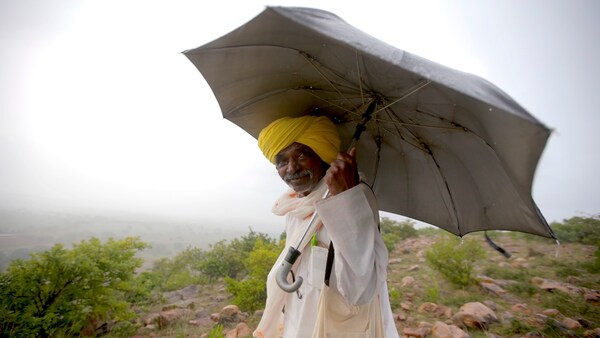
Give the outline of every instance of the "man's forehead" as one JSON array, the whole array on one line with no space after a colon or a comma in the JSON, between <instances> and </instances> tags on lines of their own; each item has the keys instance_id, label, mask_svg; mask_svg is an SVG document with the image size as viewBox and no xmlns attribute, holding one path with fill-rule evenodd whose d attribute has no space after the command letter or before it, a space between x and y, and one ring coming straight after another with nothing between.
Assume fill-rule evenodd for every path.
<instances>
[{"instance_id":1,"label":"man's forehead","mask_svg":"<svg viewBox=\"0 0 600 338\"><path fill-rule=\"evenodd\" d=\"M276 156L277 157L285 156L288 154L294 153L295 152L302 151L310 153L312 155L313 153L316 157L317 156L315 152L309 147L303 144L296 142L294 142L289 146L281 150Z\"/></svg>"}]
</instances>

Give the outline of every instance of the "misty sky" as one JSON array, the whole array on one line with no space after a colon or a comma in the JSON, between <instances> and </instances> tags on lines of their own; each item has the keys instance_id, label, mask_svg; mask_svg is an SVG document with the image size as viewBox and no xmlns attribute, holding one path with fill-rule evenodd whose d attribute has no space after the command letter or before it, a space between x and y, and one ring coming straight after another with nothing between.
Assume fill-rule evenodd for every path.
<instances>
[{"instance_id":1,"label":"misty sky","mask_svg":"<svg viewBox=\"0 0 600 338\"><path fill-rule=\"evenodd\" d=\"M214 40L253 18L268 5L316 7L335 13L356 27L396 47L450 67L476 74L499 86L553 131L536 173L532 195L549 222L576 216L589 216L600 213L599 112L600 2L592 0L384 1L353 2L345 1L275 1L268 3L253 1L172 1L0 0L0 208L31 207L129 211L226 222L232 225L260 229L279 226L283 221L269 214L273 200L286 188L257 147L254 139L221 117L219 106L203 78L181 52Z\"/></svg>"}]
</instances>

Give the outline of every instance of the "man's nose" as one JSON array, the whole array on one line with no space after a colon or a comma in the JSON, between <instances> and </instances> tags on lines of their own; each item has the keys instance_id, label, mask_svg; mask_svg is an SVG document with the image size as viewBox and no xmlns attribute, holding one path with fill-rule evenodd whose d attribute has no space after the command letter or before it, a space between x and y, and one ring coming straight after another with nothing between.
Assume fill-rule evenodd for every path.
<instances>
[{"instance_id":1,"label":"man's nose","mask_svg":"<svg viewBox=\"0 0 600 338\"><path fill-rule=\"evenodd\" d=\"M286 171L292 173L293 173L301 169L301 167L297 158L290 158L288 161Z\"/></svg>"}]
</instances>

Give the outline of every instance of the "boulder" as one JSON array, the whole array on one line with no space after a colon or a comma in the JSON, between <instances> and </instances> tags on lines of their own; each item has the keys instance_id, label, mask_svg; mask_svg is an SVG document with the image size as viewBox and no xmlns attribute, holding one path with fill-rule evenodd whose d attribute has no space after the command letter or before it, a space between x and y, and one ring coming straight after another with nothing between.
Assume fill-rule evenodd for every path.
<instances>
[{"instance_id":1,"label":"boulder","mask_svg":"<svg viewBox=\"0 0 600 338\"><path fill-rule=\"evenodd\" d=\"M471 302L463 305L459 310L452 318L453 322L462 327L484 329L488 328L490 324L499 321L494 311L489 308L483 304L479 302Z\"/></svg>"},{"instance_id":2,"label":"boulder","mask_svg":"<svg viewBox=\"0 0 600 338\"><path fill-rule=\"evenodd\" d=\"M495 283L487 282L483 281L485 282L480 282L480 286L485 290L489 292L500 296L507 293L508 292Z\"/></svg>"},{"instance_id":3,"label":"boulder","mask_svg":"<svg viewBox=\"0 0 600 338\"><path fill-rule=\"evenodd\" d=\"M226 333L225 334L225 338L236 338L249 337L253 334L252 333L251 329L248 327L246 323L242 322L242 323L237 324L237 326Z\"/></svg>"},{"instance_id":4,"label":"boulder","mask_svg":"<svg viewBox=\"0 0 600 338\"><path fill-rule=\"evenodd\" d=\"M570 294L576 295L582 293L582 290L578 287L568 283L563 283L539 277L533 277L531 281L532 283L542 289L549 291L559 291Z\"/></svg>"},{"instance_id":5,"label":"boulder","mask_svg":"<svg viewBox=\"0 0 600 338\"><path fill-rule=\"evenodd\" d=\"M454 325L449 325L442 322L438 321L432 326L431 333L432 337L437 338L468 338L469 336L465 331Z\"/></svg>"},{"instance_id":6,"label":"boulder","mask_svg":"<svg viewBox=\"0 0 600 338\"><path fill-rule=\"evenodd\" d=\"M576 330L582 328L582 326L580 322L571 318L566 317L561 320L561 324L565 327L570 330Z\"/></svg>"},{"instance_id":7,"label":"boulder","mask_svg":"<svg viewBox=\"0 0 600 338\"><path fill-rule=\"evenodd\" d=\"M403 329L402 334L403 332L403 336L408 337L425 338L430 333L430 329L422 327L418 328L414 328L408 327Z\"/></svg>"},{"instance_id":8,"label":"boulder","mask_svg":"<svg viewBox=\"0 0 600 338\"><path fill-rule=\"evenodd\" d=\"M181 309L177 308L169 310L165 311L162 311L159 313L158 324L160 328L163 328L173 324L179 322L186 320L186 321L192 319L195 315L193 311L189 309Z\"/></svg>"},{"instance_id":9,"label":"boulder","mask_svg":"<svg viewBox=\"0 0 600 338\"><path fill-rule=\"evenodd\" d=\"M428 302L421 304L418 309L418 312L424 312L433 314L439 317L451 318L452 316L452 309L448 307L429 302Z\"/></svg>"}]
</instances>

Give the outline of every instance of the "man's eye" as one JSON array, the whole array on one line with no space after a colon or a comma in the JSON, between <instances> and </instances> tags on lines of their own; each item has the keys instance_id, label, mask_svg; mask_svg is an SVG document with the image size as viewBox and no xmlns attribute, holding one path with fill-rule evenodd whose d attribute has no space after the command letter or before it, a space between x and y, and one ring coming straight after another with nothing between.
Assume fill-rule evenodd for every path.
<instances>
[{"instance_id":1,"label":"man's eye","mask_svg":"<svg viewBox=\"0 0 600 338\"><path fill-rule=\"evenodd\" d=\"M283 167L287 165L287 162L285 161L278 161L280 162L276 162L276 168L278 168L278 169Z\"/></svg>"}]
</instances>

